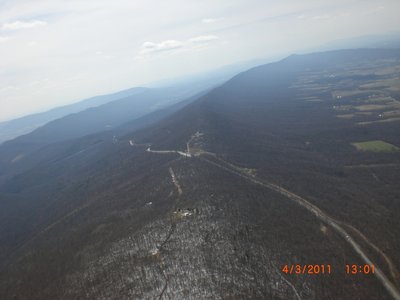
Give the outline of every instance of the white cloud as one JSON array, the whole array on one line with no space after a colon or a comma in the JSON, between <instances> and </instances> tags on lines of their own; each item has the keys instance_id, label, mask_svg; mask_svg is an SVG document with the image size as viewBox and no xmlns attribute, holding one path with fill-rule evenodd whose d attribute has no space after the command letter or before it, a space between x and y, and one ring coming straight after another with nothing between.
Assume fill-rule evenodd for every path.
<instances>
[{"instance_id":1,"label":"white cloud","mask_svg":"<svg viewBox=\"0 0 400 300\"><path fill-rule=\"evenodd\" d=\"M188 42L193 43L204 43L212 41L219 39L220 38L214 35L203 35L205 36L200 36L189 39Z\"/></svg>"},{"instance_id":2,"label":"white cloud","mask_svg":"<svg viewBox=\"0 0 400 300\"><path fill-rule=\"evenodd\" d=\"M206 44L214 41L219 39L219 37L212 35L204 35L198 36L182 41L178 40L166 40L158 43L150 42L145 42L143 43L140 51L140 55L144 55L155 54L161 52L170 52L178 50L184 50L195 49L197 44Z\"/></svg>"},{"instance_id":3,"label":"white cloud","mask_svg":"<svg viewBox=\"0 0 400 300\"><path fill-rule=\"evenodd\" d=\"M210 24L219 22L223 20L223 18L205 18L204 20L203 18L201 22L206 24Z\"/></svg>"},{"instance_id":4,"label":"white cloud","mask_svg":"<svg viewBox=\"0 0 400 300\"><path fill-rule=\"evenodd\" d=\"M6 23L3 24L1 28L3 30L15 30L32 28L37 27L46 26L47 24L46 22L39 20L33 20L31 21L17 21Z\"/></svg>"},{"instance_id":5,"label":"white cloud","mask_svg":"<svg viewBox=\"0 0 400 300\"><path fill-rule=\"evenodd\" d=\"M176 40L166 40L159 43L147 42L143 43L142 47L141 54L145 54L157 52L175 50L184 46L184 43L180 41Z\"/></svg>"}]
</instances>

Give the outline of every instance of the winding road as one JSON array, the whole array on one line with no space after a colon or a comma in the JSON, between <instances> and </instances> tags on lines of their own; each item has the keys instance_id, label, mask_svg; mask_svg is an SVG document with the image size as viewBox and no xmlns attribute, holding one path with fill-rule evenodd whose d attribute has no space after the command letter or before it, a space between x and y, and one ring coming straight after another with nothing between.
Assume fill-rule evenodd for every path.
<instances>
[{"instance_id":1,"label":"winding road","mask_svg":"<svg viewBox=\"0 0 400 300\"><path fill-rule=\"evenodd\" d=\"M149 146L146 151L153 153L164 154L175 153L185 157L197 157L202 161L215 166L251 182L274 191L295 202L306 209L313 214L321 221L329 226L344 239L347 243L358 255L366 264L375 266L375 270L374 275L382 284L390 295L396 300L400 300L400 293L396 286L392 283L380 268L375 264L372 261L358 243L354 239L340 224L352 228L374 249L382 255L383 252L371 242L360 232L350 225L336 220L328 215L315 205L311 203L307 200L300 196L276 184L259 179L245 172L240 168L228 162L216 157L216 155L206 152L202 152L195 154L191 154L190 144L193 140L193 136L187 143L187 152L172 150L151 150ZM384 254L384 259L389 262L391 262L389 258ZM394 266L389 264L391 272ZM207 156L215 158L211 161Z\"/></svg>"},{"instance_id":2,"label":"winding road","mask_svg":"<svg viewBox=\"0 0 400 300\"><path fill-rule=\"evenodd\" d=\"M358 244L343 227L340 226L338 221L329 216L313 204L301 197L275 184L268 182L264 182L249 175L240 170L240 168L233 168L231 163L225 166L208 159L203 156L201 160L211 164L250 181L255 184L268 188L294 201L315 215L316 217L336 231L339 235L343 237L346 241L366 264L375 266L375 272L374 274L393 298L397 300L400 300L400 293L397 288L386 276L380 268L369 259L367 255Z\"/></svg>"}]
</instances>

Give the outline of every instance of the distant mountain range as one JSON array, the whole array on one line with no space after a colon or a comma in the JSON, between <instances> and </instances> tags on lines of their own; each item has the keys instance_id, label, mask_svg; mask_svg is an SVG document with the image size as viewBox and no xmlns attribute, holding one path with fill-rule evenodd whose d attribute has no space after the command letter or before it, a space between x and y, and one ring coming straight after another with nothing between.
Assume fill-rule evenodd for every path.
<instances>
[{"instance_id":1,"label":"distant mountain range","mask_svg":"<svg viewBox=\"0 0 400 300\"><path fill-rule=\"evenodd\" d=\"M168 101L172 103L176 100L182 99L216 86L227 80L241 71L251 68L260 63L262 60L251 61L234 64L201 74L197 74L180 78L161 81L150 84L145 87L136 87L111 94L98 96L87 99L68 105L56 108L40 113L29 115L9 121L0 123L0 144L6 141L31 132L37 128L42 126L54 120L62 118L68 115L78 113L88 109L94 108L114 101L148 92L152 89L155 89L164 92L167 99L174 92L178 98L174 100L166 99L164 104L168 106ZM161 97L159 107L163 106ZM148 111L152 110L151 103Z\"/></svg>"},{"instance_id":2,"label":"distant mountain range","mask_svg":"<svg viewBox=\"0 0 400 300\"><path fill-rule=\"evenodd\" d=\"M400 48L400 32L393 32L391 33L382 34L376 35L370 35L350 38L333 41L313 50L315 51L323 51L343 49L360 48Z\"/></svg>"},{"instance_id":3,"label":"distant mountain range","mask_svg":"<svg viewBox=\"0 0 400 300\"><path fill-rule=\"evenodd\" d=\"M123 98L144 92L147 88L133 88L130 89L107 95L93 97L79 102L64 106L55 108L45 112L30 115L5 122L0 123L0 143L30 132L39 127L53 120L66 116L66 115L76 113L89 108L99 106L115 100Z\"/></svg>"}]
</instances>

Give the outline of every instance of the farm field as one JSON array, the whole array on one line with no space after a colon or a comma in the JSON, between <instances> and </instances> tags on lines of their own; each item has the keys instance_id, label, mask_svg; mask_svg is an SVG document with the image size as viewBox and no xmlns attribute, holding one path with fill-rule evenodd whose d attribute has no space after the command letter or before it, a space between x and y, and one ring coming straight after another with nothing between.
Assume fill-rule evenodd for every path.
<instances>
[{"instance_id":1,"label":"farm field","mask_svg":"<svg viewBox=\"0 0 400 300\"><path fill-rule=\"evenodd\" d=\"M381 152L391 152L398 151L400 150L398 147L386 142L378 140L374 141L370 141L362 142L352 143L358 150L362 151Z\"/></svg>"}]
</instances>

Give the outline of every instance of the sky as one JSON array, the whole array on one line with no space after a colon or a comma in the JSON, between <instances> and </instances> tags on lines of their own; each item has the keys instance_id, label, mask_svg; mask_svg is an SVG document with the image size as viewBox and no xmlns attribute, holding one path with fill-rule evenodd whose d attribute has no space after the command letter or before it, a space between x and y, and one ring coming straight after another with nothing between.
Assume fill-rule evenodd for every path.
<instances>
[{"instance_id":1,"label":"sky","mask_svg":"<svg viewBox=\"0 0 400 300\"><path fill-rule=\"evenodd\" d=\"M93 96L113 92L162 80L203 72L237 62L289 54L319 46L333 40L396 31L400 30L400 0L394 0L236 0L20 0L0 0L0 122L32 113L38 112Z\"/></svg>"}]
</instances>

